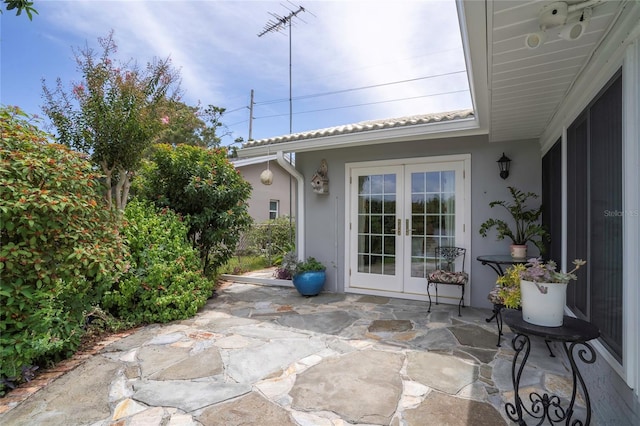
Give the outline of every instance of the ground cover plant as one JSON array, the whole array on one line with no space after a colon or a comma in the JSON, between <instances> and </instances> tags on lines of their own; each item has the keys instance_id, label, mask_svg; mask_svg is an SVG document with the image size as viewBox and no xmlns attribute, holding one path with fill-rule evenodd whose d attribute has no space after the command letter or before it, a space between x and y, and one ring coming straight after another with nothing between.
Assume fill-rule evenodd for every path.
<instances>
[{"instance_id":1,"label":"ground cover plant","mask_svg":"<svg viewBox=\"0 0 640 426\"><path fill-rule=\"evenodd\" d=\"M53 360L70 355L78 347L84 325L84 313L100 300L101 295L117 281L125 268L126 247L118 231L118 217L104 207L99 179L91 165L82 155L60 145L47 143L49 136L37 128L28 115L14 107L0 107L1 142L0 149L0 284L0 377L0 393L8 386L27 378L35 365L44 359Z\"/></svg>"}]
</instances>

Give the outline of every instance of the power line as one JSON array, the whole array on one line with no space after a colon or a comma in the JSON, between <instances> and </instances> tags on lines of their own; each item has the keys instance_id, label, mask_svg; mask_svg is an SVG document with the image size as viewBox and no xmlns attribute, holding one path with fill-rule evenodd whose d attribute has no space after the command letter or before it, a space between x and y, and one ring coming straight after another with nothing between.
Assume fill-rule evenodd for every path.
<instances>
[{"instance_id":1,"label":"power line","mask_svg":"<svg viewBox=\"0 0 640 426\"><path fill-rule=\"evenodd\" d=\"M342 106L311 110L296 112L295 115L302 114L327 111L350 108L381 104L401 101L432 97L450 94L469 92L469 89L461 89L463 90L458 90L446 92L443 92L435 94L425 95L395 99L390 100L373 102ZM256 119L272 118L285 116L288 114L275 114L273 115L254 117Z\"/></svg>"},{"instance_id":2,"label":"power line","mask_svg":"<svg viewBox=\"0 0 640 426\"><path fill-rule=\"evenodd\" d=\"M393 85L413 82L433 78L448 76L455 74L466 73L466 70L460 70L436 75L403 80L358 87L338 90L329 92L325 92L294 97L293 99L296 100L306 99L350 92L356 91L389 86ZM288 99L277 99L268 101L256 102L255 105L259 106L285 102Z\"/></svg>"}]
</instances>

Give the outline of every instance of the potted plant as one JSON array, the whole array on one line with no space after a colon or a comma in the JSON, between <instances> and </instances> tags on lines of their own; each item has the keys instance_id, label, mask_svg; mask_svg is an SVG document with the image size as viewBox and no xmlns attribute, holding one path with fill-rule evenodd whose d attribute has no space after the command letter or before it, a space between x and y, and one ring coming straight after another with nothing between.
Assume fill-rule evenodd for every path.
<instances>
[{"instance_id":1,"label":"potted plant","mask_svg":"<svg viewBox=\"0 0 640 426\"><path fill-rule=\"evenodd\" d=\"M509 212L513 221L514 228L511 228L508 223L500 219L490 218L481 225L479 232L485 238L489 230L495 227L497 232L497 240L503 240L506 236L510 238L512 242L511 249L511 254L513 258L526 259L526 254L527 242L532 242L539 250L541 254L545 251L544 242L549 240L549 234L539 222L539 219L542 213L542 206L535 208L530 208L526 205L529 200L538 198L538 195L532 192L524 192L510 186L508 188L513 201L493 201L489 204L491 208L497 206L501 206Z\"/></svg>"},{"instance_id":2,"label":"potted plant","mask_svg":"<svg viewBox=\"0 0 640 426\"><path fill-rule=\"evenodd\" d=\"M524 321L537 325L552 327L563 325L564 309L566 303L566 289L569 282L577 279L575 273L586 261L579 259L573 261L574 268L568 272L558 271L556 263L552 261L544 262L537 258L532 258L524 265L520 264L510 266L502 277L498 278L499 294L505 306L514 309L521 307Z\"/></svg>"},{"instance_id":3,"label":"potted plant","mask_svg":"<svg viewBox=\"0 0 640 426\"><path fill-rule=\"evenodd\" d=\"M297 261L295 253L291 252L284 255L281 267L276 270L276 277L283 279L292 279L293 284L301 295L306 296L314 296L320 293L324 285L326 277L326 268L323 264L313 257L309 257L303 261Z\"/></svg>"}]
</instances>

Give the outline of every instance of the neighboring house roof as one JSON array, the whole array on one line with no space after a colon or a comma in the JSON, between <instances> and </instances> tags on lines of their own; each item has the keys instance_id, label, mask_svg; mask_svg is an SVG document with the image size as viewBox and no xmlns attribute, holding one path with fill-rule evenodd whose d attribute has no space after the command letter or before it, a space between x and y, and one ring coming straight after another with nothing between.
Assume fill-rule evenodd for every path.
<instances>
[{"instance_id":1,"label":"neighboring house roof","mask_svg":"<svg viewBox=\"0 0 640 426\"><path fill-rule=\"evenodd\" d=\"M271 154L273 155L262 156L250 158L243 158L231 159L231 163L237 168L244 167L257 164L265 163L268 161L276 161L276 154Z\"/></svg>"},{"instance_id":2,"label":"neighboring house roof","mask_svg":"<svg viewBox=\"0 0 640 426\"><path fill-rule=\"evenodd\" d=\"M303 132L251 141L245 143L240 153L258 155L264 154L267 150L276 151L306 151L331 147L348 146L413 139L431 134L477 128L474 112L469 109L456 111L428 114L368 121Z\"/></svg>"},{"instance_id":3,"label":"neighboring house roof","mask_svg":"<svg viewBox=\"0 0 640 426\"><path fill-rule=\"evenodd\" d=\"M263 164L272 161L277 164L277 154L269 154L255 157L241 158L230 159L235 168L240 168L257 164ZM290 154L285 154L284 157L289 163L295 164L295 158L290 158Z\"/></svg>"}]
</instances>

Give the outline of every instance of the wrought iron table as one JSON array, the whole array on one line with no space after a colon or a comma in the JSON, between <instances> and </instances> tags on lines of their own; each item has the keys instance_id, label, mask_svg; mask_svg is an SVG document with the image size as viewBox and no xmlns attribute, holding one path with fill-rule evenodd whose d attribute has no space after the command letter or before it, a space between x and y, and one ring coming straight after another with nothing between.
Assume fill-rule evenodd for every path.
<instances>
[{"instance_id":1,"label":"wrought iron table","mask_svg":"<svg viewBox=\"0 0 640 426\"><path fill-rule=\"evenodd\" d=\"M498 275L500 277L504 275L502 267L504 265L508 266L516 264L523 264L528 261L525 259L518 259L514 258L510 255L483 255L476 258L483 265L487 265L493 269ZM496 346L500 347L501 345L502 327L503 329L502 311L505 307L501 304L494 303L492 314L490 318L485 319L488 324L495 319L498 330L498 341Z\"/></svg>"},{"instance_id":2,"label":"wrought iron table","mask_svg":"<svg viewBox=\"0 0 640 426\"><path fill-rule=\"evenodd\" d=\"M516 334L511 343L515 351L512 364L512 380L514 391L514 403L507 403L505 407L506 413L509 418L520 425L527 425L522 415L527 414L535 419L539 419L537 425L541 425L546 419L552 424L561 422L567 425L590 425L591 407L588 391L576 363L575 354L583 363L590 364L595 362L596 354L593 348L586 342L599 337L600 333L596 326L586 321L564 315L562 327L544 327L525 322L520 311L512 310L507 310L504 315L504 321ZM561 342L570 364L573 382L570 404L566 409L562 409L559 396L545 393L541 395L535 392L530 394L531 408L525 407L519 395L520 380L530 352L530 336L537 336L549 341ZM579 385L586 407L586 417L584 422L577 420L571 421L574 414L574 407L577 397ZM518 360L523 357L518 368Z\"/></svg>"}]
</instances>

